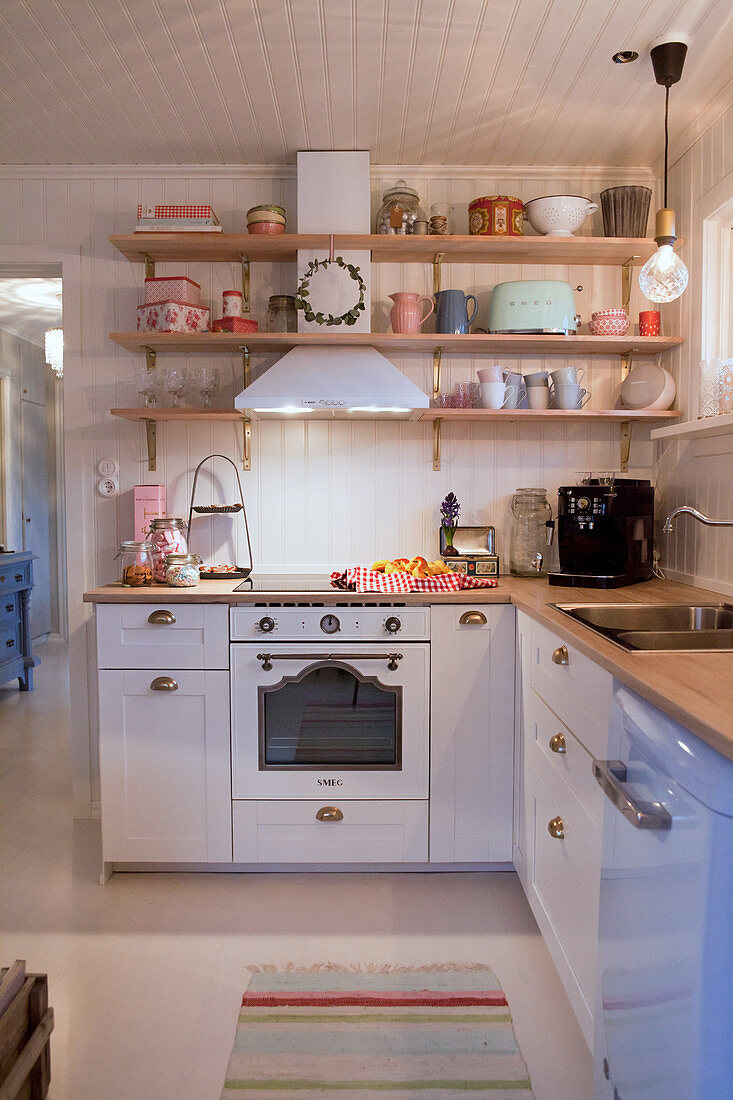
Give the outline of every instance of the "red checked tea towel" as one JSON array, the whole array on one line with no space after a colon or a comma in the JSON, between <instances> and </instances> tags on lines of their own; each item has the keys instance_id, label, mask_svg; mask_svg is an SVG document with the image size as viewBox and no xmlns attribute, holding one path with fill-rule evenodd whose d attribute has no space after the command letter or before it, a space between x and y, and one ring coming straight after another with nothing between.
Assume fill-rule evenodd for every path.
<instances>
[{"instance_id":1,"label":"red checked tea towel","mask_svg":"<svg viewBox=\"0 0 733 1100\"><path fill-rule=\"evenodd\" d=\"M331 574L331 585L338 589L360 592L400 593L419 592L451 592L469 589L498 587L497 579L471 577L458 573L443 574L422 579L416 578L406 572L384 574L359 566Z\"/></svg>"}]
</instances>

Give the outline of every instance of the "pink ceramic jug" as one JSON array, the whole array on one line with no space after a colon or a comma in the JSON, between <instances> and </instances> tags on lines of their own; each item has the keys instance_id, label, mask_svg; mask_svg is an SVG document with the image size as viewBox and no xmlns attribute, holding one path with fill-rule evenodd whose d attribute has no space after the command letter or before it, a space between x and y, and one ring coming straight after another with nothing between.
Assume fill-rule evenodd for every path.
<instances>
[{"instance_id":1,"label":"pink ceramic jug","mask_svg":"<svg viewBox=\"0 0 733 1100\"><path fill-rule=\"evenodd\" d=\"M387 295L395 302L390 312L391 327L394 333L417 334L420 328L434 310L433 301L427 297L420 297L417 293L409 292L399 292ZM422 317L420 305L424 300L431 307Z\"/></svg>"}]
</instances>

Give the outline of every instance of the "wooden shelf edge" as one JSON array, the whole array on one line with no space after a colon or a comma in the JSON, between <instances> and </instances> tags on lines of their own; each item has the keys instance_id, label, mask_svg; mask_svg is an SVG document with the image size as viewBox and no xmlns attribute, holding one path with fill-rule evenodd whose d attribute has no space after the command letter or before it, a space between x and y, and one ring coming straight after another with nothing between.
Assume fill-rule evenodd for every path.
<instances>
[{"instance_id":1,"label":"wooden shelf edge","mask_svg":"<svg viewBox=\"0 0 733 1100\"><path fill-rule=\"evenodd\" d=\"M727 413L695 421L688 421L678 424L660 428L653 430L651 434L652 439L678 438L710 438L723 435L733 434L733 413Z\"/></svg>"},{"instance_id":2,"label":"wooden shelf edge","mask_svg":"<svg viewBox=\"0 0 733 1100\"><path fill-rule=\"evenodd\" d=\"M239 421L247 418L246 412L228 409L164 408L155 408L141 407L139 408L115 408L110 410L111 415L124 419L134 421L138 420L171 421L201 420L220 421Z\"/></svg>"},{"instance_id":3,"label":"wooden shelf edge","mask_svg":"<svg viewBox=\"0 0 733 1100\"><path fill-rule=\"evenodd\" d=\"M433 408L423 410L419 418L422 422L440 420L447 422L522 421L526 423L546 421L601 422L613 423L634 422L645 422L672 419L680 416L676 410L653 411L620 409L606 410L583 409L579 410L563 410L555 409L541 410L519 409L515 410L461 409L446 409Z\"/></svg>"}]
</instances>

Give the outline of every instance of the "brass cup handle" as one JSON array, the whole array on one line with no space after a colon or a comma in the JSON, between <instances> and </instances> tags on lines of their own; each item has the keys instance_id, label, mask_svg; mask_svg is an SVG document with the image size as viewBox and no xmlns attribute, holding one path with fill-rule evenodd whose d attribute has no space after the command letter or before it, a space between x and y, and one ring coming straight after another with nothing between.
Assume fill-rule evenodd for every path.
<instances>
[{"instance_id":1,"label":"brass cup handle","mask_svg":"<svg viewBox=\"0 0 733 1100\"><path fill-rule=\"evenodd\" d=\"M559 732L549 739L549 747L554 753L563 754L567 753L566 741L563 733Z\"/></svg>"},{"instance_id":2,"label":"brass cup handle","mask_svg":"<svg viewBox=\"0 0 733 1100\"><path fill-rule=\"evenodd\" d=\"M332 806L324 806L319 809L315 815L317 820L326 822L333 821L341 821L343 818L343 813L338 807Z\"/></svg>"},{"instance_id":3,"label":"brass cup handle","mask_svg":"<svg viewBox=\"0 0 733 1100\"><path fill-rule=\"evenodd\" d=\"M556 649L555 649L552 655L552 660L554 664L565 666L569 665L569 655L566 645L562 645Z\"/></svg>"},{"instance_id":4,"label":"brass cup handle","mask_svg":"<svg viewBox=\"0 0 733 1100\"><path fill-rule=\"evenodd\" d=\"M161 676L154 678L150 685L151 690L158 691L170 692L178 690L178 684L172 677L166 676Z\"/></svg>"},{"instance_id":5,"label":"brass cup handle","mask_svg":"<svg viewBox=\"0 0 733 1100\"><path fill-rule=\"evenodd\" d=\"M474 610L464 612L459 619L459 625L486 625L487 621L486 615L483 612Z\"/></svg>"},{"instance_id":6,"label":"brass cup handle","mask_svg":"<svg viewBox=\"0 0 733 1100\"><path fill-rule=\"evenodd\" d=\"M548 823L548 831L553 838L560 839L564 839L565 835L563 819L558 815Z\"/></svg>"},{"instance_id":7,"label":"brass cup handle","mask_svg":"<svg viewBox=\"0 0 733 1100\"><path fill-rule=\"evenodd\" d=\"M148 617L148 623L155 625L171 625L176 623L176 618L169 610L155 609Z\"/></svg>"}]
</instances>

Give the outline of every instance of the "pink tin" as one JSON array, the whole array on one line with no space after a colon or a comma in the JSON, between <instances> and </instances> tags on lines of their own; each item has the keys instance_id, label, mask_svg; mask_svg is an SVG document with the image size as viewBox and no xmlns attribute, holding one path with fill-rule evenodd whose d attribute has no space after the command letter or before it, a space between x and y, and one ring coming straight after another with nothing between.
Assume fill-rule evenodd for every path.
<instances>
[{"instance_id":1,"label":"pink tin","mask_svg":"<svg viewBox=\"0 0 733 1100\"><path fill-rule=\"evenodd\" d=\"M147 306L161 303L172 302L186 303L201 307L201 285L184 275L173 276L145 278L144 304Z\"/></svg>"},{"instance_id":2,"label":"pink tin","mask_svg":"<svg viewBox=\"0 0 733 1100\"><path fill-rule=\"evenodd\" d=\"M224 290L222 296L222 317L242 317L243 311L243 295L241 291L233 290Z\"/></svg>"},{"instance_id":3,"label":"pink tin","mask_svg":"<svg viewBox=\"0 0 733 1100\"><path fill-rule=\"evenodd\" d=\"M168 301L149 305L144 305L137 308L137 331L179 332L190 333L207 331L209 327L210 310L191 303Z\"/></svg>"}]
</instances>

